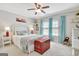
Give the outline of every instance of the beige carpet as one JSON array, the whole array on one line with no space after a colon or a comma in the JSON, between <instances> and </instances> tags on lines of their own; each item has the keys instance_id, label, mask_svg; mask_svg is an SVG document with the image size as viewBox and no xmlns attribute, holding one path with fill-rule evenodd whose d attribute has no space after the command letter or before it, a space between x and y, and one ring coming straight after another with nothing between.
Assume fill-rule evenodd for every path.
<instances>
[{"instance_id":1,"label":"beige carpet","mask_svg":"<svg viewBox=\"0 0 79 59\"><path fill-rule=\"evenodd\" d=\"M8 45L3 48L0 48L0 53L8 53L9 56L71 56L72 54L72 48L64 45L52 42L51 43L51 48L48 50L42 55L37 52L34 51L28 55L29 54L25 53L15 46L13 45Z\"/></svg>"}]
</instances>

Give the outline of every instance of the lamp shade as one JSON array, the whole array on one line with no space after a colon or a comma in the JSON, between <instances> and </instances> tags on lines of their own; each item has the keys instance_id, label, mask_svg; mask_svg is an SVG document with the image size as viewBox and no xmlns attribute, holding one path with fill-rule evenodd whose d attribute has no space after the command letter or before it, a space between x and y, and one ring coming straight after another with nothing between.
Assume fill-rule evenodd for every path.
<instances>
[{"instance_id":1,"label":"lamp shade","mask_svg":"<svg viewBox=\"0 0 79 59\"><path fill-rule=\"evenodd\" d=\"M10 31L10 28L9 27L5 27L6 32L7 31Z\"/></svg>"}]
</instances>

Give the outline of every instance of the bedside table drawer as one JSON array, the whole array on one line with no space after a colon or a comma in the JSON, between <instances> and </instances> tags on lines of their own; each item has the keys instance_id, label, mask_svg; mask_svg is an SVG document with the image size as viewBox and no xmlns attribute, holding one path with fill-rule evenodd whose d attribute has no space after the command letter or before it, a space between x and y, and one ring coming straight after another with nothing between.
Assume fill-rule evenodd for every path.
<instances>
[{"instance_id":1,"label":"bedside table drawer","mask_svg":"<svg viewBox=\"0 0 79 59\"><path fill-rule=\"evenodd\" d=\"M4 40L4 42L9 41L11 40Z\"/></svg>"},{"instance_id":2,"label":"bedside table drawer","mask_svg":"<svg viewBox=\"0 0 79 59\"><path fill-rule=\"evenodd\" d=\"M3 45L7 44L11 44L11 37L4 37L2 38L3 42Z\"/></svg>"}]
</instances>

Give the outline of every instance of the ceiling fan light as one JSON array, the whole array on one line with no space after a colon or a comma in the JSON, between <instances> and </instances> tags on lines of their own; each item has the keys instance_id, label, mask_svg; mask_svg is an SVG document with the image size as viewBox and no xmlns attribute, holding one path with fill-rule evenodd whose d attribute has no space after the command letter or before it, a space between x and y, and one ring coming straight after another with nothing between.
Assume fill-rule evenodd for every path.
<instances>
[{"instance_id":1,"label":"ceiling fan light","mask_svg":"<svg viewBox=\"0 0 79 59\"><path fill-rule=\"evenodd\" d=\"M37 9L36 12L41 12L40 9Z\"/></svg>"}]
</instances>

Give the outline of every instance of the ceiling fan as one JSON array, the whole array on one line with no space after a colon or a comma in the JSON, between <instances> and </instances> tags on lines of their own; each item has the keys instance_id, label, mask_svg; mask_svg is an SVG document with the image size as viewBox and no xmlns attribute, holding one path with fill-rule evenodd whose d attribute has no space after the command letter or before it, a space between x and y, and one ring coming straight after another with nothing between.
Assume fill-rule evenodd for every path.
<instances>
[{"instance_id":1,"label":"ceiling fan","mask_svg":"<svg viewBox=\"0 0 79 59\"><path fill-rule=\"evenodd\" d=\"M49 6L42 6L41 4L35 3L34 2L35 8L26 9L29 10L35 10L35 15L37 15L38 11L44 13L45 14L46 13L43 9L49 8Z\"/></svg>"}]
</instances>

